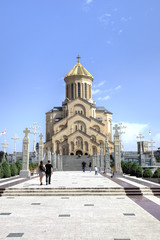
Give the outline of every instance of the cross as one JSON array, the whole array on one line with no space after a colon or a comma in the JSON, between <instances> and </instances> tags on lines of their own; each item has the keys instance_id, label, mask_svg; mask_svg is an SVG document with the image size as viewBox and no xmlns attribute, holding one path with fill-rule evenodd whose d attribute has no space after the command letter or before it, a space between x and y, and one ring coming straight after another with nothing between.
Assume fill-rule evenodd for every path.
<instances>
[{"instance_id":1,"label":"cross","mask_svg":"<svg viewBox=\"0 0 160 240\"><path fill-rule=\"evenodd\" d=\"M23 132L25 133L25 137L29 136L28 135L29 132L30 134L30 130L27 129L29 128L25 128L25 130Z\"/></svg>"},{"instance_id":2,"label":"cross","mask_svg":"<svg viewBox=\"0 0 160 240\"><path fill-rule=\"evenodd\" d=\"M78 63L79 63L79 59L82 58L78 55L76 58L78 59Z\"/></svg>"},{"instance_id":3,"label":"cross","mask_svg":"<svg viewBox=\"0 0 160 240\"><path fill-rule=\"evenodd\" d=\"M141 143L141 139L145 137L141 135L143 134L139 133L137 137L138 139L139 137Z\"/></svg>"},{"instance_id":4,"label":"cross","mask_svg":"<svg viewBox=\"0 0 160 240\"><path fill-rule=\"evenodd\" d=\"M113 127L113 130L115 130L115 132L119 132L117 131L121 129L118 124L114 124L116 125Z\"/></svg>"},{"instance_id":5,"label":"cross","mask_svg":"<svg viewBox=\"0 0 160 240\"><path fill-rule=\"evenodd\" d=\"M40 139L41 141L43 137L42 133L39 135Z\"/></svg>"}]
</instances>

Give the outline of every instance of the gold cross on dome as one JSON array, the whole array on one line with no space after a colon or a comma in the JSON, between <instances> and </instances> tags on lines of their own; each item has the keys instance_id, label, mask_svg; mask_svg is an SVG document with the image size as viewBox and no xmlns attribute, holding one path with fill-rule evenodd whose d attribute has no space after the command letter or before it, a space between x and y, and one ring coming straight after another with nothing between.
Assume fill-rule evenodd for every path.
<instances>
[{"instance_id":1,"label":"gold cross on dome","mask_svg":"<svg viewBox=\"0 0 160 240\"><path fill-rule=\"evenodd\" d=\"M76 58L78 59L78 63L79 63L79 59L82 58L78 55Z\"/></svg>"}]
</instances>

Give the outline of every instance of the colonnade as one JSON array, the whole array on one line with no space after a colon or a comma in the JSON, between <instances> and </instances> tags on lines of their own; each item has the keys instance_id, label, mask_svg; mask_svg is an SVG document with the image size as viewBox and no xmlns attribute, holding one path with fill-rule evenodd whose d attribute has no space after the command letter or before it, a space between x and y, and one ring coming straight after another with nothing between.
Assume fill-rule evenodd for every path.
<instances>
[{"instance_id":1,"label":"colonnade","mask_svg":"<svg viewBox=\"0 0 160 240\"><path fill-rule=\"evenodd\" d=\"M88 99L92 99L92 88L91 84L76 82L78 83L74 83L68 84L66 86L66 98L72 99L79 98L77 97Z\"/></svg>"}]
</instances>

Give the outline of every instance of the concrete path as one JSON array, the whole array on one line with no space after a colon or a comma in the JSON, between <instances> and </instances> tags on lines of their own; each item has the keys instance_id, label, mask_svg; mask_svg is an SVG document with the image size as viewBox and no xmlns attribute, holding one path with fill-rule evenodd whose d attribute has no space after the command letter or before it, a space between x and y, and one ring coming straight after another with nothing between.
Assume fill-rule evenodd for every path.
<instances>
[{"instance_id":1,"label":"concrete path","mask_svg":"<svg viewBox=\"0 0 160 240\"><path fill-rule=\"evenodd\" d=\"M138 198L134 201L130 197L120 195L118 196L47 196L28 196L24 197L18 196L14 196L10 197L6 196L0 197L0 239L19 239L26 240L31 239L35 240L39 239L44 240L48 239L59 240L84 240L88 239L97 240L152 240L160 240L160 221L151 213L138 204ZM79 188L84 187L88 188L97 187L95 188L111 187L115 188L120 187L119 183L112 180L109 176L105 177L101 175L95 176L93 172L54 172L51 185L39 185L39 177L33 178L28 181L16 184L16 178L0 180L0 188L5 184L13 182L15 185L10 187L23 188L59 188L63 187L70 188ZM147 204L160 208L160 198L155 196L148 196L148 198L142 199L141 202L146 204L146 199L148 199ZM135 183L132 180L121 179L121 183L129 184L131 180L133 186L135 186L139 183ZM143 179L141 184L143 187Z\"/></svg>"}]
</instances>

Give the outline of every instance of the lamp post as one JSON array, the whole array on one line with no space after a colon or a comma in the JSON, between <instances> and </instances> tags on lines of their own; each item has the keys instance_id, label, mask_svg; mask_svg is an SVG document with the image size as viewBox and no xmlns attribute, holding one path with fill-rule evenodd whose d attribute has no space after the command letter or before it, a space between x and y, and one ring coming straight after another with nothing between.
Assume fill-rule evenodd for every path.
<instances>
[{"instance_id":1,"label":"lamp post","mask_svg":"<svg viewBox=\"0 0 160 240\"><path fill-rule=\"evenodd\" d=\"M156 161L155 160L153 149L155 147L154 144L155 143L152 138L149 143L150 143L150 146L149 146L151 149L151 164L152 166L155 165Z\"/></svg>"},{"instance_id":2,"label":"lamp post","mask_svg":"<svg viewBox=\"0 0 160 240\"><path fill-rule=\"evenodd\" d=\"M33 129L33 131L29 133L34 134L33 148L33 152L36 152L36 135L40 133L36 131L38 130L36 129L40 129L42 127L38 126L38 125L35 121L32 126L28 128Z\"/></svg>"},{"instance_id":3,"label":"lamp post","mask_svg":"<svg viewBox=\"0 0 160 240\"><path fill-rule=\"evenodd\" d=\"M16 142L19 138L16 133L11 139L14 140L14 160L16 163Z\"/></svg>"},{"instance_id":4,"label":"lamp post","mask_svg":"<svg viewBox=\"0 0 160 240\"><path fill-rule=\"evenodd\" d=\"M2 144L4 150L3 161L5 160L6 149L8 148L8 143L5 139L4 142Z\"/></svg>"},{"instance_id":5,"label":"lamp post","mask_svg":"<svg viewBox=\"0 0 160 240\"><path fill-rule=\"evenodd\" d=\"M128 127L122 124L124 123L118 123L118 124L120 128L119 134L120 136L120 145L121 143L120 147L121 153L123 151L122 146L122 142L121 135L126 133L125 132L125 131L122 130Z\"/></svg>"},{"instance_id":6,"label":"lamp post","mask_svg":"<svg viewBox=\"0 0 160 240\"><path fill-rule=\"evenodd\" d=\"M141 135L143 134L139 133L137 137L137 139L140 139L140 154L142 154L142 143L141 139L145 137Z\"/></svg>"}]
</instances>

